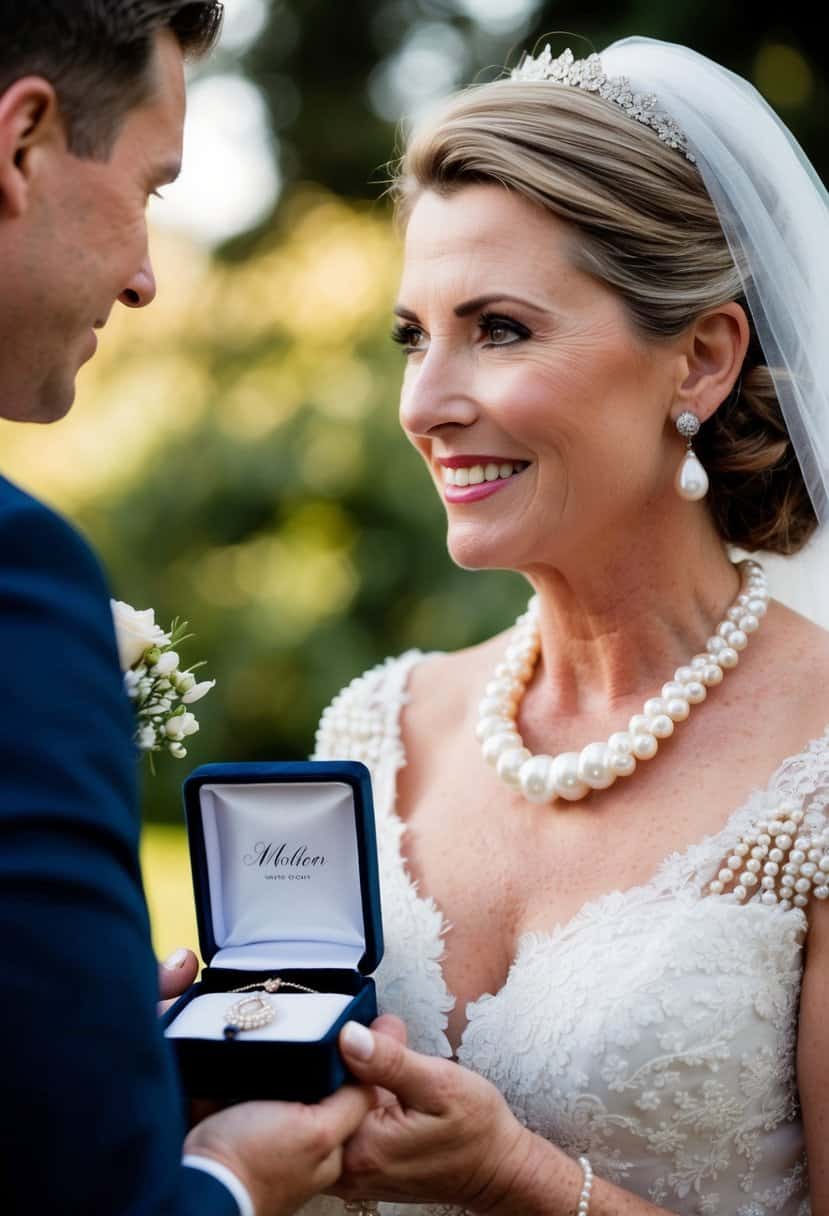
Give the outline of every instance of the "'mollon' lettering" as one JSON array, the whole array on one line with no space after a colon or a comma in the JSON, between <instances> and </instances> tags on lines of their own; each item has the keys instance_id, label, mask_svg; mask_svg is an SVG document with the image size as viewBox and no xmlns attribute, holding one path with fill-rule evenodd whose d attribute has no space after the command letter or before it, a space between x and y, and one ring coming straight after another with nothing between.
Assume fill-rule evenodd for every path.
<instances>
[{"instance_id":1,"label":"'mollon' lettering","mask_svg":"<svg viewBox=\"0 0 829 1216\"><path fill-rule=\"evenodd\" d=\"M311 853L305 844L292 848L286 841L277 845L273 842L259 841L254 846L253 853L244 856L243 861L245 865L271 866L275 868L285 867L297 869L321 867L327 863L324 855Z\"/></svg>"}]
</instances>

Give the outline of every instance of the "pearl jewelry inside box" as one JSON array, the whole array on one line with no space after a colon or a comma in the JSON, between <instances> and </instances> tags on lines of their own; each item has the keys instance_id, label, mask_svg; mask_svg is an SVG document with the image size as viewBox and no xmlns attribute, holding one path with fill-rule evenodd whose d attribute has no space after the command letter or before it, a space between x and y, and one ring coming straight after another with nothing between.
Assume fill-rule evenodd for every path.
<instances>
[{"instance_id":1,"label":"pearl jewelry inside box","mask_svg":"<svg viewBox=\"0 0 829 1216\"><path fill-rule=\"evenodd\" d=\"M184 797L201 951L206 964L199 981L164 1015L163 1026L175 1052L185 1091L189 1096L233 1100L268 1097L315 1102L335 1090L348 1076L336 1044L340 1028L350 1019L369 1024L376 1015L376 993L371 975L383 954L375 830L369 772L361 763L325 762L222 764L201 766L184 783Z\"/></svg>"}]
</instances>

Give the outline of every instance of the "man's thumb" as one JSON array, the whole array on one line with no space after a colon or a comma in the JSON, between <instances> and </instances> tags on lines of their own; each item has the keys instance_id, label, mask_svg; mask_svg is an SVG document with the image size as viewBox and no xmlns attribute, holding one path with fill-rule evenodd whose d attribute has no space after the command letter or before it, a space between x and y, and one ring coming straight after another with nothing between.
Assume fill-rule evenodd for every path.
<instances>
[{"instance_id":1,"label":"man's thumb","mask_svg":"<svg viewBox=\"0 0 829 1216\"><path fill-rule=\"evenodd\" d=\"M194 981L198 972L198 960L192 950L181 948L173 952L158 968L159 996L163 1002L169 1002L182 994Z\"/></svg>"},{"instance_id":2,"label":"man's thumb","mask_svg":"<svg viewBox=\"0 0 829 1216\"><path fill-rule=\"evenodd\" d=\"M352 1021L344 1026L339 1037L340 1049L351 1072L361 1082L382 1087L394 1093L404 1105L426 1113L439 1113L442 1108L434 1071L445 1063L420 1055L408 1049L394 1037L381 1033L374 1033L363 1025Z\"/></svg>"}]
</instances>

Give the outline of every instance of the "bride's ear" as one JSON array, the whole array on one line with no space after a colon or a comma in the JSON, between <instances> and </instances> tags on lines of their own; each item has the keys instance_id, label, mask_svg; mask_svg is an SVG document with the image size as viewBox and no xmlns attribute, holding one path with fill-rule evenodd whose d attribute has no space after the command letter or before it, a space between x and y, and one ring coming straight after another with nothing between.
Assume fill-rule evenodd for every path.
<instances>
[{"instance_id":1,"label":"bride's ear","mask_svg":"<svg viewBox=\"0 0 829 1216\"><path fill-rule=\"evenodd\" d=\"M737 301L729 301L700 315L687 329L683 346L688 371L678 388L671 414L678 416L683 410L690 410L702 422L709 418L732 391L738 379L750 340L750 330L745 311Z\"/></svg>"}]
</instances>

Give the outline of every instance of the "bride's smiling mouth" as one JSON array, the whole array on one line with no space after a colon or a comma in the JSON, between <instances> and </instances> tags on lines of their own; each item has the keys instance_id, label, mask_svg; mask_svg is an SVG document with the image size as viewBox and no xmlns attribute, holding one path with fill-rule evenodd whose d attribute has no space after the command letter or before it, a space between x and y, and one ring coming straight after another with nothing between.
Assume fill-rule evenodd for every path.
<instances>
[{"instance_id":1,"label":"bride's smiling mouth","mask_svg":"<svg viewBox=\"0 0 829 1216\"><path fill-rule=\"evenodd\" d=\"M488 497L502 489L522 473L528 466L530 462L497 455L471 455L466 456L438 457L436 462L441 471L444 488L444 497L447 502L460 503L472 502Z\"/></svg>"}]
</instances>

